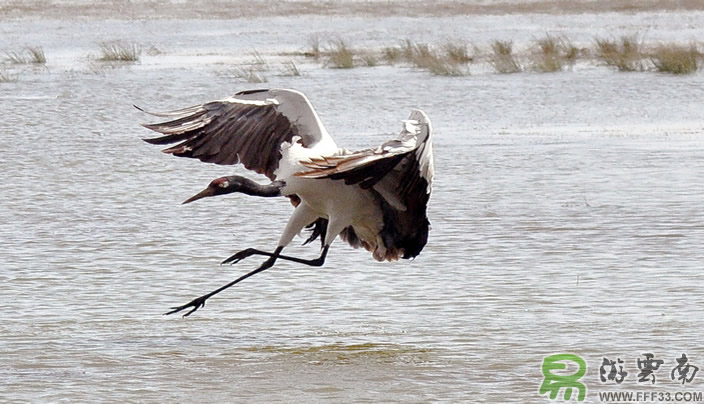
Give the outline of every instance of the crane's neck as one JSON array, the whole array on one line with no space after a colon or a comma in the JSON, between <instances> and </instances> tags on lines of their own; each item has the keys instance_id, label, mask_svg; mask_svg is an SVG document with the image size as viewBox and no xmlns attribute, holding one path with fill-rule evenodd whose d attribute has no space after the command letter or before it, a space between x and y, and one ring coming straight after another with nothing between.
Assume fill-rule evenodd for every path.
<instances>
[{"instance_id":1,"label":"crane's neck","mask_svg":"<svg viewBox=\"0 0 704 404\"><path fill-rule=\"evenodd\" d=\"M223 194L227 193L240 192L248 195L266 197L272 197L281 196L281 189L286 184L282 181L273 181L272 183L265 185L259 184L247 178L240 176L231 176L226 177L229 184L224 190Z\"/></svg>"}]
</instances>

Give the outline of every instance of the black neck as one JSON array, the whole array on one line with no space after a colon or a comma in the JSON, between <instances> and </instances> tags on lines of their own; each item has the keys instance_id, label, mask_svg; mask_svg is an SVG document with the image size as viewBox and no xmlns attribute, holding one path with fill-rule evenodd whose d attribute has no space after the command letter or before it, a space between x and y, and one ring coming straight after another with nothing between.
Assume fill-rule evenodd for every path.
<instances>
[{"instance_id":1,"label":"black neck","mask_svg":"<svg viewBox=\"0 0 704 404\"><path fill-rule=\"evenodd\" d=\"M281 196L281 188L286 184L282 181L274 181L267 185L259 184L247 178L239 176L232 176L230 181L232 190L229 192L240 192L248 195L266 197L272 197Z\"/></svg>"}]
</instances>

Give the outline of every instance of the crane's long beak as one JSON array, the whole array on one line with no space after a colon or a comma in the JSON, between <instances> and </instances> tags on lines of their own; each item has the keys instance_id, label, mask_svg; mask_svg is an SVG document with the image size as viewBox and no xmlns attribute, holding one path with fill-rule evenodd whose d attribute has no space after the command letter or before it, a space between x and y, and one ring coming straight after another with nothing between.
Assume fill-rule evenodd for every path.
<instances>
[{"instance_id":1,"label":"crane's long beak","mask_svg":"<svg viewBox=\"0 0 704 404\"><path fill-rule=\"evenodd\" d=\"M183 204L187 204L202 198L207 197L214 196L215 194L213 188L209 187L200 192L181 203Z\"/></svg>"}]
</instances>

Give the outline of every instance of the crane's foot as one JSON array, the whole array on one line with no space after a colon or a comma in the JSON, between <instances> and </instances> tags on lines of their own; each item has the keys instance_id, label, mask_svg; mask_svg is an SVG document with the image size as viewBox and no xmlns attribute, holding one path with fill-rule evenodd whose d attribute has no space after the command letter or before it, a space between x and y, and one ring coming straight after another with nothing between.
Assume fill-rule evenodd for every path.
<instances>
[{"instance_id":1,"label":"crane's foot","mask_svg":"<svg viewBox=\"0 0 704 404\"><path fill-rule=\"evenodd\" d=\"M231 264L231 265L235 264L243 259L256 254L261 254L260 251L253 248L249 248L238 252L221 262L221 265L227 264Z\"/></svg>"},{"instance_id":2,"label":"crane's foot","mask_svg":"<svg viewBox=\"0 0 704 404\"><path fill-rule=\"evenodd\" d=\"M192 309L182 316L187 317L188 316L200 308L205 306L206 299L211 296L205 295L200 297L193 300L185 305L180 306L176 307L172 307L172 310L163 315L168 315L176 313L186 309L192 306Z\"/></svg>"}]
</instances>

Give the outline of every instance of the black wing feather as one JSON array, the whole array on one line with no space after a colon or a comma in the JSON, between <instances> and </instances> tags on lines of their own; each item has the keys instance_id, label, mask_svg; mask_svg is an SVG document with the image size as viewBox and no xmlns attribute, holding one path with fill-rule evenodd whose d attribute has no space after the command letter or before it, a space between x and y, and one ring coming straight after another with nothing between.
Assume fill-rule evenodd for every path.
<instances>
[{"instance_id":1,"label":"black wing feather","mask_svg":"<svg viewBox=\"0 0 704 404\"><path fill-rule=\"evenodd\" d=\"M381 233L387 252L387 257L413 258L419 254L427 242L429 227L427 211L433 173L433 165L430 123L424 114L414 112L411 116L412 120L406 123L398 139L388 141L376 149L364 150L335 158L316 159L308 163L302 162L312 170L297 175L307 178L327 178L337 180L344 180L346 184L357 184L364 189L369 189L378 195L383 214L384 226ZM346 229L340 236L354 247L364 245L352 229Z\"/></svg>"},{"instance_id":2,"label":"black wing feather","mask_svg":"<svg viewBox=\"0 0 704 404\"><path fill-rule=\"evenodd\" d=\"M144 139L148 143L161 145L181 142L176 145L162 151L181 157L197 158L203 161L226 165L242 163L246 168L265 175L271 179L275 179L274 173L281 157L280 150L281 143L291 141L298 133L297 128L284 116L276 110L275 105L221 101L206 103L200 107L191 107L184 109L189 115L178 117L172 120L155 124L144 124L146 128L162 133L160 137ZM174 116L167 113L160 116Z\"/></svg>"}]
</instances>

